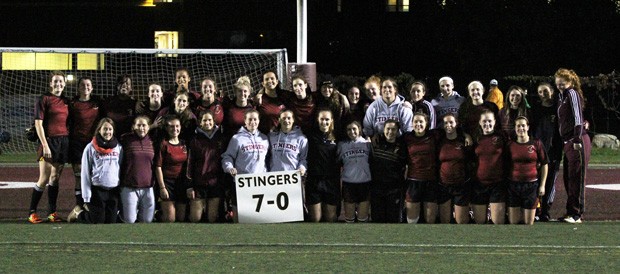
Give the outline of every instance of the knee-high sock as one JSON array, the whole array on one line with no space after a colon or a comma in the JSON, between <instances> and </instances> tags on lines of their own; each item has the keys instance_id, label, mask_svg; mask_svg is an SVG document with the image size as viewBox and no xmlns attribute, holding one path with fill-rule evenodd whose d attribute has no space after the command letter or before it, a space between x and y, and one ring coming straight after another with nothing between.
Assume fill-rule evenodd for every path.
<instances>
[{"instance_id":1,"label":"knee-high sock","mask_svg":"<svg viewBox=\"0 0 620 274\"><path fill-rule=\"evenodd\" d=\"M35 185L32 192L30 207L30 213L35 213L37 209L38 205L39 202L43 194L44 189L40 188L36 185Z\"/></svg>"},{"instance_id":2,"label":"knee-high sock","mask_svg":"<svg viewBox=\"0 0 620 274\"><path fill-rule=\"evenodd\" d=\"M59 188L57 184L53 185L48 185L48 196L49 212L52 213L56 212L57 208L57 200L59 192Z\"/></svg>"}]
</instances>

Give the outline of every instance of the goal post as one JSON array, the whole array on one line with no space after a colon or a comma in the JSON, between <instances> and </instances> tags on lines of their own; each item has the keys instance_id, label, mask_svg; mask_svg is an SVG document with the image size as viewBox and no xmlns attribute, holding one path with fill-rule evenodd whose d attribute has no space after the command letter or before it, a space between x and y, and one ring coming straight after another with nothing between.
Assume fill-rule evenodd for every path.
<instances>
[{"instance_id":1,"label":"goal post","mask_svg":"<svg viewBox=\"0 0 620 274\"><path fill-rule=\"evenodd\" d=\"M114 95L115 81L119 75L128 74L132 76L133 96L140 100L147 98L149 84L155 82L160 83L165 91L174 86L175 69L184 68L189 70L191 79L190 88L200 91L200 82L205 77L210 77L216 80L218 90L228 95L233 91L233 85L240 76L249 76L255 91L261 88L262 76L266 71L274 71L284 87L288 87L287 67L288 59L286 49L176 49L172 50L152 49L109 49L87 48L0 48L0 62L2 66L0 73L0 128L11 133L12 139L9 143L0 144L0 150L4 153L21 153L34 152L37 144L27 141L24 136L24 129L32 124L35 99L48 90L50 73L56 70L63 71L68 77L64 95L70 99L77 94L77 84L79 78L87 76L92 79L94 88L93 94L103 97Z\"/></svg>"}]
</instances>

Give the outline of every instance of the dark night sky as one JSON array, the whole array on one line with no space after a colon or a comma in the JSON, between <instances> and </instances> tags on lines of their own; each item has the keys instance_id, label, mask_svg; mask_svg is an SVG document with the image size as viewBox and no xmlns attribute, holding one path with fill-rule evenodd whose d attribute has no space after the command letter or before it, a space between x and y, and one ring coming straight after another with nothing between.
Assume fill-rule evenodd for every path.
<instances>
[{"instance_id":1,"label":"dark night sky","mask_svg":"<svg viewBox=\"0 0 620 274\"><path fill-rule=\"evenodd\" d=\"M456 77L485 79L509 75L550 75L560 66L573 68L584 76L611 72L618 65L617 44L619 15L613 0L554 0L550 5L544 0L464 1L452 0L443 8L434 1L411 1L411 13L385 13L385 1L342 0L342 13L337 13L335 0L316 0L309 3L309 61L316 62L320 73L355 75L363 76L379 72L389 76L406 72L418 77L437 77L448 74ZM181 4L166 4L154 8L136 7L137 1L87 1L65 0L51 2L45 1L4 1L0 5L0 47L84 47L153 48L153 31L158 30L180 30L183 34L183 48L288 48L290 62L295 60L296 6L293 0L248 0L208 1L186 0Z\"/></svg>"}]
</instances>

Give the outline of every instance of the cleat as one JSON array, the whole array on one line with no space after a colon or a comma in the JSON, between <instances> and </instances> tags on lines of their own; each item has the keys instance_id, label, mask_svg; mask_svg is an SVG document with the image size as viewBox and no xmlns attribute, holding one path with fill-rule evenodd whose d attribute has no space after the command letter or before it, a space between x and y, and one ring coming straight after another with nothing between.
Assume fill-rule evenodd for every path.
<instances>
[{"instance_id":1,"label":"cleat","mask_svg":"<svg viewBox=\"0 0 620 274\"><path fill-rule=\"evenodd\" d=\"M39 218L39 217L36 213L32 213L29 215L28 222L29 222L33 224L35 224L42 223L43 221L43 220Z\"/></svg>"},{"instance_id":2,"label":"cleat","mask_svg":"<svg viewBox=\"0 0 620 274\"><path fill-rule=\"evenodd\" d=\"M582 219L578 216L572 216L570 217L564 218L563 221L567 223L574 224L580 224L582 223Z\"/></svg>"},{"instance_id":3,"label":"cleat","mask_svg":"<svg viewBox=\"0 0 620 274\"><path fill-rule=\"evenodd\" d=\"M59 222L63 222L63 220L58 216L57 212L56 212L49 214L47 218L48 220L48 222L53 222L51 223Z\"/></svg>"},{"instance_id":4,"label":"cleat","mask_svg":"<svg viewBox=\"0 0 620 274\"><path fill-rule=\"evenodd\" d=\"M78 205L76 205L67 217L67 223L76 222L78 218L78 215L84 210Z\"/></svg>"}]
</instances>

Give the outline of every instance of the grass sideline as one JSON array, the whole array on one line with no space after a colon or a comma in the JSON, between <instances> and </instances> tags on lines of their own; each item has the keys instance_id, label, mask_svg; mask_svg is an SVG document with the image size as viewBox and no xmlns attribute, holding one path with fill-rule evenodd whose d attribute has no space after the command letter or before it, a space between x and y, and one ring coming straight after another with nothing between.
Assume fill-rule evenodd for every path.
<instances>
[{"instance_id":1,"label":"grass sideline","mask_svg":"<svg viewBox=\"0 0 620 274\"><path fill-rule=\"evenodd\" d=\"M118 224L112 225L44 224L38 225L2 223L3 232L0 237L0 273L25 272L244 272L359 272L367 273L416 272L520 273L525 272L550 273L598 271L608 273L620 273L620 237L616 236L620 226L620 222L588 222L580 225L556 223L538 223L534 226L514 225L417 225L395 224L316 224L308 223L250 225L244 224L138 224L134 225Z\"/></svg>"},{"instance_id":2,"label":"grass sideline","mask_svg":"<svg viewBox=\"0 0 620 274\"><path fill-rule=\"evenodd\" d=\"M607 148L592 148L590 164L615 165L620 165L620 150L614 150ZM0 154L0 164L26 164L30 163L35 164L36 162L36 153L21 153L19 154Z\"/></svg>"}]
</instances>

